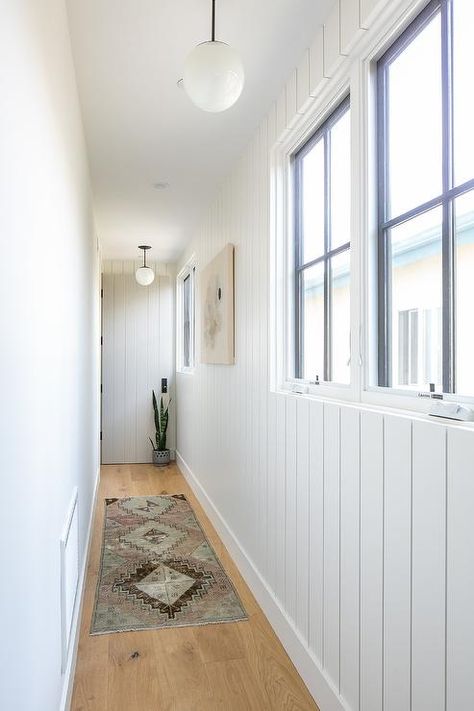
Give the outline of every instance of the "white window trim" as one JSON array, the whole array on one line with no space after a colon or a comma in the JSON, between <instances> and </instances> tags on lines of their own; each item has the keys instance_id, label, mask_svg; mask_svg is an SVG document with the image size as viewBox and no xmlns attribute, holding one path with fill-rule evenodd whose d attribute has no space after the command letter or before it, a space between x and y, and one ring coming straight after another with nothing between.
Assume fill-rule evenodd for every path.
<instances>
[{"instance_id":1,"label":"white window trim","mask_svg":"<svg viewBox=\"0 0 474 711\"><path fill-rule=\"evenodd\" d=\"M271 149L270 242L270 308L269 331L270 355L270 387L272 391L294 392L312 397L349 401L384 408L429 413L433 400L418 397L417 392L373 385L377 370L376 315L377 299L373 297L377 288L376 256L377 218L376 122L375 118L376 96L376 61L427 4L427 0L402 0L388 5L371 28L364 33L350 56L346 57L333 77L326 81L310 109ZM294 232L291 158L333 111L349 92L351 103L351 151L352 171L351 246L351 384L322 383L318 386L288 376L292 371L293 335L293 254ZM474 397L444 394L444 402L474 403Z\"/></svg>"},{"instance_id":2,"label":"white window trim","mask_svg":"<svg viewBox=\"0 0 474 711\"><path fill-rule=\"evenodd\" d=\"M196 340L195 336L196 306L196 262L195 255L192 256L178 273L176 281L176 303L177 307L176 312L177 316L176 351L176 368L178 373L185 374L194 374L196 363ZM191 279L191 308L193 316L191 320L190 334L191 356L192 366L185 366L183 363L183 351L184 347L183 342L183 287L184 281L189 275Z\"/></svg>"}]
</instances>

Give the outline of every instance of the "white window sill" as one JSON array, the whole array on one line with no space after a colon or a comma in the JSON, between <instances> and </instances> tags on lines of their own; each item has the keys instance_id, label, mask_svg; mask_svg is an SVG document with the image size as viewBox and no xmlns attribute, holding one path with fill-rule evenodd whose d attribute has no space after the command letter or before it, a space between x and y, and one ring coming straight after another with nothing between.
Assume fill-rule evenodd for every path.
<instances>
[{"instance_id":1,"label":"white window sill","mask_svg":"<svg viewBox=\"0 0 474 711\"><path fill-rule=\"evenodd\" d=\"M195 367L191 367L193 368L180 368L176 370L177 374L182 375L194 375L195 371Z\"/></svg>"},{"instance_id":2,"label":"white window sill","mask_svg":"<svg viewBox=\"0 0 474 711\"><path fill-rule=\"evenodd\" d=\"M326 385L310 386L302 381L293 380L284 382L280 387L271 389L275 394L321 402L357 409L366 412L374 412L382 414L403 417L413 420L466 429L470 431L474 431L474 422L456 420L430 415L429 410L435 401L430 398L418 398L415 393L411 394L400 391L389 390L382 388L370 388L362 392L360 399L354 395L354 389L350 386L341 385L332 387ZM451 395L444 398L443 402L464 404L474 410L474 403L473 398L457 398ZM307 392L298 392L294 389L302 386L308 388Z\"/></svg>"}]
</instances>

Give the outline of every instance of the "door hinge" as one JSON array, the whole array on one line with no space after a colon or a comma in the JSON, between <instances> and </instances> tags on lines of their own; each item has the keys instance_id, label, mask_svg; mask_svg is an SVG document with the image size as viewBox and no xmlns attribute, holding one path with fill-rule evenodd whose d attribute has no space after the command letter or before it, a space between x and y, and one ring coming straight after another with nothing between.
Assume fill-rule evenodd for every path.
<instances>
[{"instance_id":1,"label":"door hinge","mask_svg":"<svg viewBox=\"0 0 474 711\"><path fill-rule=\"evenodd\" d=\"M103 387L101 383L100 388L100 392L102 395L103 391Z\"/></svg>"},{"instance_id":2,"label":"door hinge","mask_svg":"<svg viewBox=\"0 0 474 711\"><path fill-rule=\"evenodd\" d=\"M100 343L100 345L103 345L103 336L101 336Z\"/></svg>"},{"instance_id":3,"label":"door hinge","mask_svg":"<svg viewBox=\"0 0 474 711\"><path fill-rule=\"evenodd\" d=\"M102 441L102 431L100 431L100 441Z\"/></svg>"},{"instance_id":4,"label":"door hinge","mask_svg":"<svg viewBox=\"0 0 474 711\"><path fill-rule=\"evenodd\" d=\"M103 288L101 288L101 292L100 296L101 294L101 298L103 298L104 292L103 293Z\"/></svg>"}]
</instances>

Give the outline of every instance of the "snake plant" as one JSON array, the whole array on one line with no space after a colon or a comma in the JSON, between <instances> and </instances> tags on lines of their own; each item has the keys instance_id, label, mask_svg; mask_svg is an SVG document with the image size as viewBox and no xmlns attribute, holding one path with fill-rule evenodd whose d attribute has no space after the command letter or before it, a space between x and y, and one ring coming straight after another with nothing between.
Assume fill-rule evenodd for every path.
<instances>
[{"instance_id":1,"label":"snake plant","mask_svg":"<svg viewBox=\"0 0 474 711\"><path fill-rule=\"evenodd\" d=\"M159 406L157 400L154 390L153 389L152 393L155 427L156 431L155 438L155 443L149 438L153 448L156 451L166 451L166 435L168 423L168 411L170 400L165 403L162 394L160 398Z\"/></svg>"}]
</instances>

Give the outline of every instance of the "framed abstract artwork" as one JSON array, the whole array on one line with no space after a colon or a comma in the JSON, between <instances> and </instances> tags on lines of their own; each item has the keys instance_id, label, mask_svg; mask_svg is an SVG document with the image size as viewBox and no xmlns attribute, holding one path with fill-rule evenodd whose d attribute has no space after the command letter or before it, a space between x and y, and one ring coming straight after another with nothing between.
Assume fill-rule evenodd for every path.
<instances>
[{"instance_id":1,"label":"framed abstract artwork","mask_svg":"<svg viewBox=\"0 0 474 711\"><path fill-rule=\"evenodd\" d=\"M234 364L235 360L234 335L234 248L233 244L227 244L223 250L202 270L200 281L201 342L201 362L211 364Z\"/></svg>"}]
</instances>

